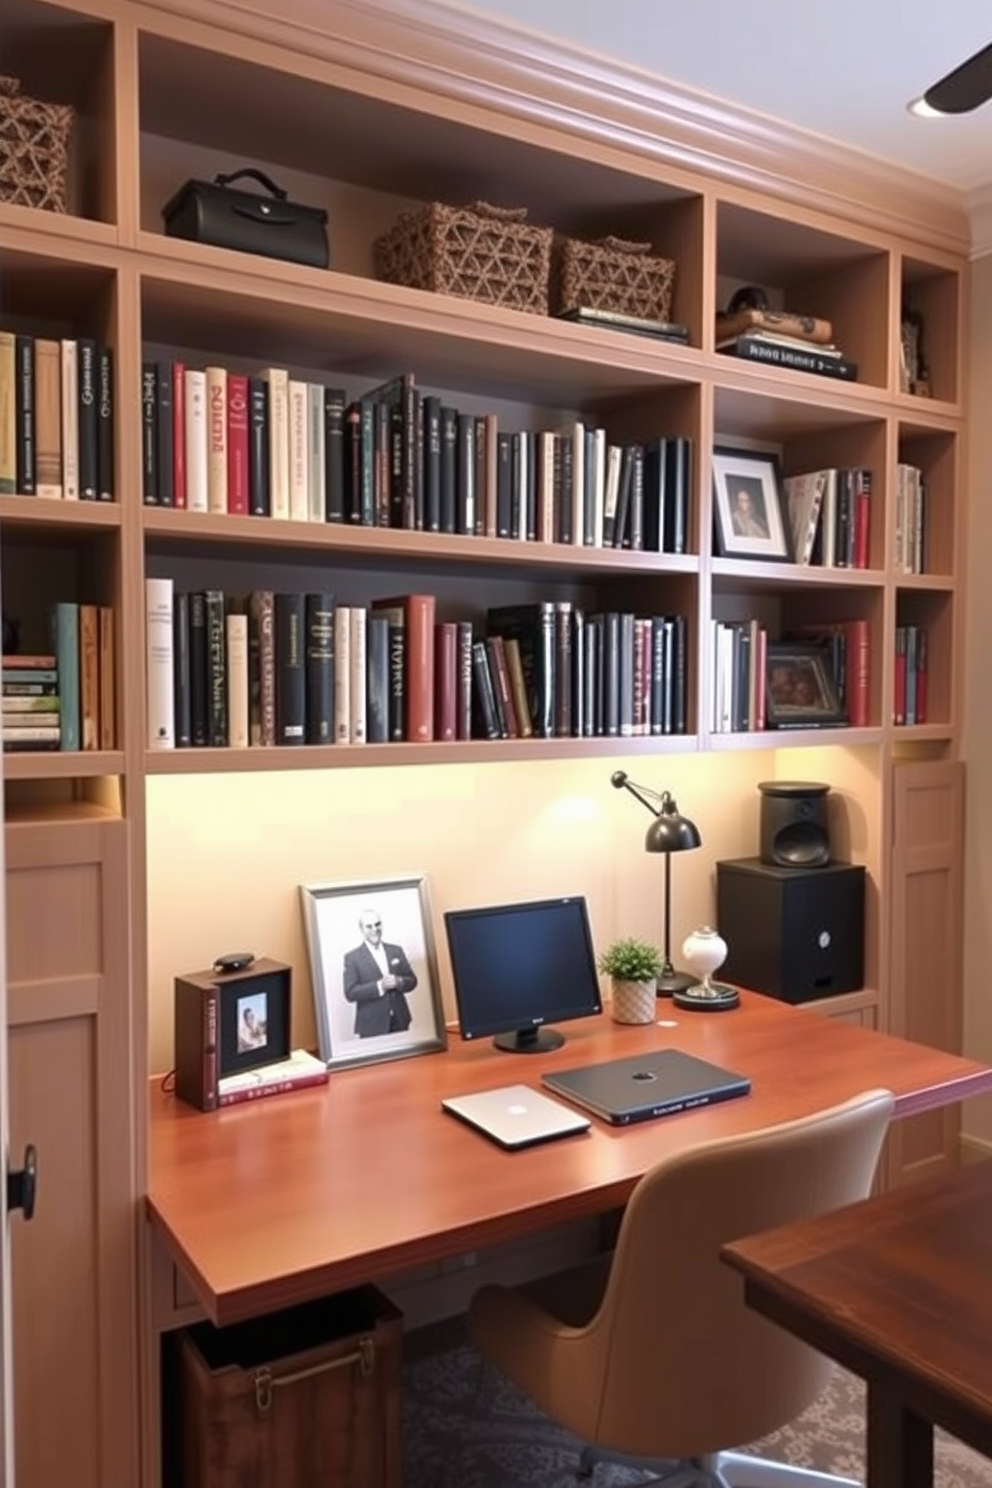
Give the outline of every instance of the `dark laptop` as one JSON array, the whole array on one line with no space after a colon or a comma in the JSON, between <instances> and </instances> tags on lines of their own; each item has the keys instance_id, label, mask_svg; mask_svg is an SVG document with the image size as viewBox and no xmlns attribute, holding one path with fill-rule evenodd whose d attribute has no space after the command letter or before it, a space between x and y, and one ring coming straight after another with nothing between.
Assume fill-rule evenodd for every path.
<instances>
[{"instance_id":1,"label":"dark laptop","mask_svg":"<svg viewBox=\"0 0 992 1488\"><path fill-rule=\"evenodd\" d=\"M668 1049L542 1075L542 1082L545 1086L615 1125L629 1124L745 1095L752 1089L749 1078L677 1050Z\"/></svg>"}]
</instances>

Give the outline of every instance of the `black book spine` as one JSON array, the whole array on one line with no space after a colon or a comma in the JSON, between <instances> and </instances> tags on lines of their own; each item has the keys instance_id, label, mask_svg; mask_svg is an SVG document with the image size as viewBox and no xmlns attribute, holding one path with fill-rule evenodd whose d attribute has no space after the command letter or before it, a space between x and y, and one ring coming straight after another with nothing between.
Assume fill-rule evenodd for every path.
<instances>
[{"instance_id":1,"label":"black book spine","mask_svg":"<svg viewBox=\"0 0 992 1488\"><path fill-rule=\"evenodd\" d=\"M508 432L497 432L497 489L496 512L496 535L501 538L509 538L511 534L513 476L513 436Z\"/></svg>"},{"instance_id":2,"label":"black book spine","mask_svg":"<svg viewBox=\"0 0 992 1488\"><path fill-rule=\"evenodd\" d=\"M389 622L389 690L388 713L389 739L394 742L403 742L406 737L406 635L405 624Z\"/></svg>"},{"instance_id":3,"label":"black book spine","mask_svg":"<svg viewBox=\"0 0 992 1488\"><path fill-rule=\"evenodd\" d=\"M343 389L325 386L324 397L325 439L325 514L327 522L342 523L346 520L345 445L345 411L346 397Z\"/></svg>"},{"instance_id":4,"label":"black book spine","mask_svg":"<svg viewBox=\"0 0 992 1488\"><path fill-rule=\"evenodd\" d=\"M80 499L96 500L98 495L98 373L96 341L89 338L79 338L78 345L77 389L77 433L79 488Z\"/></svg>"},{"instance_id":5,"label":"black book spine","mask_svg":"<svg viewBox=\"0 0 992 1488\"><path fill-rule=\"evenodd\" d=\"M571 664L571 734L576 737L582 737L585 732L585 717L584 713L586 700L585 679L586 652L585 647L585 612L580 606L574 606L572 613Z\"/></svg>"},{"instance_id":6,"label":"black book spine","mask_svg":"<svg viewBox=\"0 0 992 1488\"><path fill-rule=\"evenodd\" d=\"M190 647L190 595L184 592L174 594L173 621L174 637L173 641L174 663L174 726L176 747L190 747L193 741L192 730Z\"/></svg>"},{"instance_id":7,"label":"black book spine","mask_svg":"<svg viewBox=\"0 0 992 1488\"><path fill-rule=\"evenodd\" d=\"M621 450L619 483L615 516L612 535L612 546L616 549L630 546L627 536L629 528L631 490L633 467L633 454L631 445L624 445Z\"/></svg>"},{"instance_id":8,"label":"black book spine","mask_svg":"<svg viewBox=\"0 0 992 1488\"><path fill-rule=\"evenodd\" d=\"M456 436L456 529L459 534L470 535L475 531L476 485L475 419L473 414L459 413L457 417Z\"/></svg>"},{"instance_id":9,"label":"black book spine","mask_svg":"<svg viewBox=\"0 0 992 1488\"><path fill-rule=\"evenodd\" d=\"M663 551L679 554L687 552L691 450L691 441L683 435L666 440L665 481L665 534Z\"/></svg>"},{"instance_id":10,"label":"black book spine","mask_svg":"<svg viewBox=\"0 0 992 1488\"><path fill-rule=\"evenodd\" d=\"M223 591L213 589L204 591L207 650L207 722L208 742L211 747L226 747L228 743L228 727L225 599Z\"/></svg>"},{"instance_id":11,"label":"black book spine","mask_svg":"<svg viewBox=\"0 0 992 1488\"><path fill-rule=\"evenodd\" d=\"M306 733L305 639L305 603L303 594L277 592L274 599L275 611L275 670L276 744L281 745L304 745Z\"/></svg>"},{"instance_id":12,"label":"black book spine","mask_svg":"<svg viewBox=\"0 0 992 1488\"><path fill-rule=\"evenodd\" d=\"M640 444L634 444L631 448L631 473L628 521L623 546L634 551L642 551L644 547L644 447Z\"/></svg>"},{"instance_id":13,"label":"black book spine","mask_svg":"<svg viewBox=\"0 0 992 1488\"><path fill-rule=\"evenodd\" d=\"M457 677L456 708L456 737L462 741L472 738L472 707L473 631L471 621L459 621L457 628Z\"/></svg>"},{"instance_id":14,"label":"black book spine","mask_svg":"<svg viewBox=\"0 0 992 1488\"><path fill-rule=\"evenodd\" d=\"M584 660L582 725L584 737L592 737L596 731L596 701L598 689L598 669L597 636L601 634L600 616L589 616L584 628L583 639Z\"/></svg>"},{"instance_id":15,"label":"black book spine","mask_svg":"<svg viewBox=\"0 0 992 1488\"><path fill-rule=\"evenodd\" d=\"M745 335L737 337L732 347L726 348L739 358L832 377L843 380L857 380L858 365L847 357L823 354L813 345L807 347L792 347L762 340L758 336L750 337Z\"/></svg>"},{"instance_id":16,"label":"black book spine","mask_svg":"<svg viewBox=\"0 0 992 1488\"><path fill-rule=\"evenodd\" d=\"M332 593L307 593L305 600L306 654L305 677L305 738L307 744L330 744L334 742L334 597Z\"/></svg>"},{"instance_id":17,"label":"black book spine","mask_svg":"<svg viewBox=\"0 0 992 1488\"><path fill-rule=\"evenodd\" d=\"M252 376L249 380L249 514L255 516L269 516L271 511L269 432L269 388L266 379Z\"/></svg>"},{"instance_id":18,"label":"black book spine","mask_svg":"<svg viewBox=\"0 0 992 1488\"><path fill-rule=\"evenodd\" d=\"M496 696L487 653L486 642L479 640L472 643L472 656L473 694L481 736L491 739L500 738L500 726Z\"/></svg>"},{"instance_id":19,"label":"black book spine","mask_svg":"<svg viewBox=\"0 0 992 1488\"><path fill-rule=\"evenodd\" d=\"M97 444L98 495L99 501L113 501L115 497L114 411L113 354L110 346L100 345L98 349L98 399Z\"/></svg>"},{"instance_id":20,"label":"black book spine","mask_svg":"<svg viewBox=\"0 0 992 1488\"><path fill-rule=\"evenodd\" d=\"M423 500L418 500L418 446L417 427L419 398L412 374L404 374L402 379L399 410L400 421L401 504L403 527L415 530L424 530Z\"/></svg>"},{"instance_id":21,"label":"black book spine","mask_svg":"<svg viewBox=\"0 0 992 1488\"><path fill-rule=\"evenodd\" d=\"M207 628L205 594L199 590L189 594L190 703L192 744L197 747L204 747L209 743L208 706Z\"/></svg>"},{"instance_id":22,"label":"black book spine","mask_svg":"<svg viewBox=\"0 0 992 1488\"><path fill-rule=\"evenodd\" d=\"M360 524L362 520L362 473L363 467L361 413L359 402L353 400L345 409L345 440L344 445L345 461L346 517L349 524Z\"/></svg>"},{"instance_id":23,"label":"black book spine","mask_svg":"<svg viewBox=\"0 0 992 1488\"><path fill-rule=\"evenodd\" d=\"M474 535L485 536L485 507L487 484L488 445L489 433L486 416L477 414L474 421L474 450L475 460L474 483Z\"/></svg>"},{"instance_id":24,"label":"black book spine","mask_svg":"<svg viewBox=\"0 0 992 1488\"><path fill-rule=\"evenodd\" d=\"M570 429L556 438L556 507L557 517L555 535L555 540L565 544L571 544L573 539L574 471L574 444Z\"/></svg>"},{"instance_id":25,"label":"black book spine","mask_svg":"<svg viewBox=\"0 0 992 1488\"><path fill-rule=\"evenodd\" d=\"M15 407L16 429L15 449L16 465L16 489L21 495L36 495L35 448L34 349L34 338L28 335L17 335L15 342Z\"/></svg>"},{"instance_id":26,"label":"black book spine","mask_svg":"<svg viewBox=\"0 0 992 1488\"><path fill-rule=\"evenodd\" d=\"M142 463L142 491L144 504L159 504L158 483L157 434L157 370L155 362L144 362L142 370L142 429L141 433Z\"/></svg>"},{"instance_id":27,"label":"black book spine","mask_svg":"<svg viewBox=\"0 0 992 1488\"><path fill-rule=\"evenodd\" d=\"M368 743L387 743L389 739L389 625L387 617L373 613L369 615L366 630L367 666L366 673L366 737Z\"/></svg>"},{"instance_id":28,"label":"black book spine","mask_svg":"<svg viewBox=\"0 0 992 1488\"><path fill-rule=\"evenodd\" d=\"M458 414L454 407L442 406L441 411L440 507L440 532L455 533L457 529L456 519L458 490L457 455Z\"/></svg>"},{"instance_id":29,"label":"black book spine","mask_svg":"<svg viewBox=\"0 0 992 1488\"><path fill-rule=\"evenodd\" d=\"M524 535L527 541L537 541L537 441L533 431L528 430L521 433L521 442L524 453L523 484L521 494L523 526Z\"/></svg>"},{"instance_id":30,"label":"black book spine","mask_svg":"<svg viewBox=\"0 0 992 1488\"><path fill-rule=\"evenodd\" d=\"M609 737L620 736L620 616L618 612L611 611L604 614L603 665L604 688L603 711L603 733Z\"/></svg>"},{"instance_id":31,"label":"black book spine","mask_svg":"<svg viewBox=\"0 0 992 1488\"><path fill-rule=\"evenodd\" d=\"M439 532L441 528L441 460L442 438L442 411L440 398L434 395L426 395L423 399L423 486L424 528L430 532Z\"/></svg>"}]
</instances>

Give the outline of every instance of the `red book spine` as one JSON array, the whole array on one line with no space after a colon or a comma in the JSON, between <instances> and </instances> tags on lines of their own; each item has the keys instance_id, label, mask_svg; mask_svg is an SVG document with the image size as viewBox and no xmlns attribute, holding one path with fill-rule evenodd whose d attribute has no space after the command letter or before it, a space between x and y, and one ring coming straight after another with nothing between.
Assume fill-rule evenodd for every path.
<instances>
[{"instance_id":1,"label":"red book spine","mask_svg":"<svg viewBox=\"0 0 992 1488\"><path fill-rule=\"evenodd\" d=\"M435 738L439 740L454 740L457 736L458 710L458 625L454 622L441 622L435 626Z\"/></svg>"},{"instance_id":2,"label":"red book spine","mask_svg":"<svg viewBox=\"0 0 992 1488\"><path fill-rule=\"evenodd\" d=\"M852 727L867 727L869 719L870 648L868 622L866 618L857 618L846 623L846 700L849 722Z\"/></svg>"},{"instance_id":3,"label":"red book spine","mask_svg":"<svg viewBox=\"0 0 992 1488\"><path fill-rule=\"evenodd\" d=\"M493 679L493 683L498 695L498 709L506 726L506 737L514 738L519 737L520 731L512 693L505 651L504 638L498 635L487 637L486 644L490 658L490 668Z\"/></svg>"},{"instance_id":4,"label":"red book spine","mask_svg":"<svg viewBox=\"0 0 992 1488\"><path fill-rule=\"evenodd\" d=\"M928 721L927 702L928 687L927 634L926 629L920 628L917 635L916 663L917 667L916 684L916 724L923 724Z\"/></svg>"},{"instance_id":5,"label":"red book spine","mask_svg":"<svg viewBox=\"0 0 992 1488\"><path fill-rule=\"evenodd\" d=\"M406 622L406 740L415 743L432 742L434 737L434 632L436 605L434 595L412 594L405 597Z\"/></svg>"},{"instance_id":6,"label":"red book spine","mask_svg":"<svg viewBox=\"0 0 992 1488\"><path fill-rule=\"evenodd\" d=\"M859 469L856 473L856 486L854 512L853 566L858 569L869 568L871 471L866 469Z\"/></svg>"},{"instance_id":7,"label":"red book spine","mask_svg":"<svg viewBox=\"0 0 992 1488\"><path fill-rule=\"evenodd\" d=\"M219 1096L217 1104L222 1107L255 1100L282 1093L325 1084L328 1082L327 1070L287 1077L269 1084L262 1084L225 1092Z\"/></svg>"},{"instance_id":8,"label":"red book spine","mask_svg":"<svg viewBox=\"0 0 992 1488\"><path fill-rule=\"evenodd\" d=\"M185 509L187 505L185 413L185 364L177 359L172 365L173 471L173 507Z\"/></svg>"},{"instance_id":9,"label":"red book spine","mask_svg":"<svg viewBox=\"0 0 992 1488\"><path fill-rule=\"evenodd\" d=\"M227 373L227 442L228 476L227 504L229 513L247 515L249 510L249 463L248 376L243 374Z\"/></svg>"}]
</instances>

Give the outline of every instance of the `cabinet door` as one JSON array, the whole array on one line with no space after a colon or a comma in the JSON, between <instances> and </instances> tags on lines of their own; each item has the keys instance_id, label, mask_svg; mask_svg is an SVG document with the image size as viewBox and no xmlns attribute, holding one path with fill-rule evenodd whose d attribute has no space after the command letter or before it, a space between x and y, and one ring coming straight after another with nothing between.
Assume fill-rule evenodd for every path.
<instances>
[{"instance_id":1,"label":"cabinet door","mask_svg":"<svg viewBox=\"0 0 992 1488\"><path fill-rule=\"evenodd\" d=\"M110 819L9 824L5 830L11 1152L17 1155L29 1139L39 1150L39 1189L32 1224L11 1226L16 1481L20 1488L48 1488L70 1477L75 1488L103 1488L137 1482L133 1159L130 1106L128 947L130 928L126 822Z\"/></svg>"},{"instance_id":2,"label":"cabinet door","mask_svg":"<svg viewBox=\"0 0 992 1488\"><path fill-rule=\"evenodd\" d=\"M963 895L963 765L957 761L934 761L894 764L892 783L892 845L890 861L891 902L888 1003L890 1033L957 1053L961 1037ZM958 1106L950 1106L894 1123L887 1145L889 1182L893 1185L956 1167L960 1112Z\"/></svg>"}]
</instances>

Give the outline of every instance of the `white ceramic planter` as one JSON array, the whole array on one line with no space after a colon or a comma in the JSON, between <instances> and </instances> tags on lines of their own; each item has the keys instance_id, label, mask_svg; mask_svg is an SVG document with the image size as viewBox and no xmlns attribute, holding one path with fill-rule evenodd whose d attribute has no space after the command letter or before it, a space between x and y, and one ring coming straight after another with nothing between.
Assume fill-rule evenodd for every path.
<instances>
[{"instance_id":1,"label":"white ceramic planter","mask_svg":"<svg viewBox=\"0 0 992 1488\"><path fill-rule=\"evenodd\" d=\"M627 1024L642 1024L651 1023L656 1015L656 985L653 980L648 982L622 981L614 978L612 982L612 1016L615 1022Z\"/></svg>"}]
</instances>

